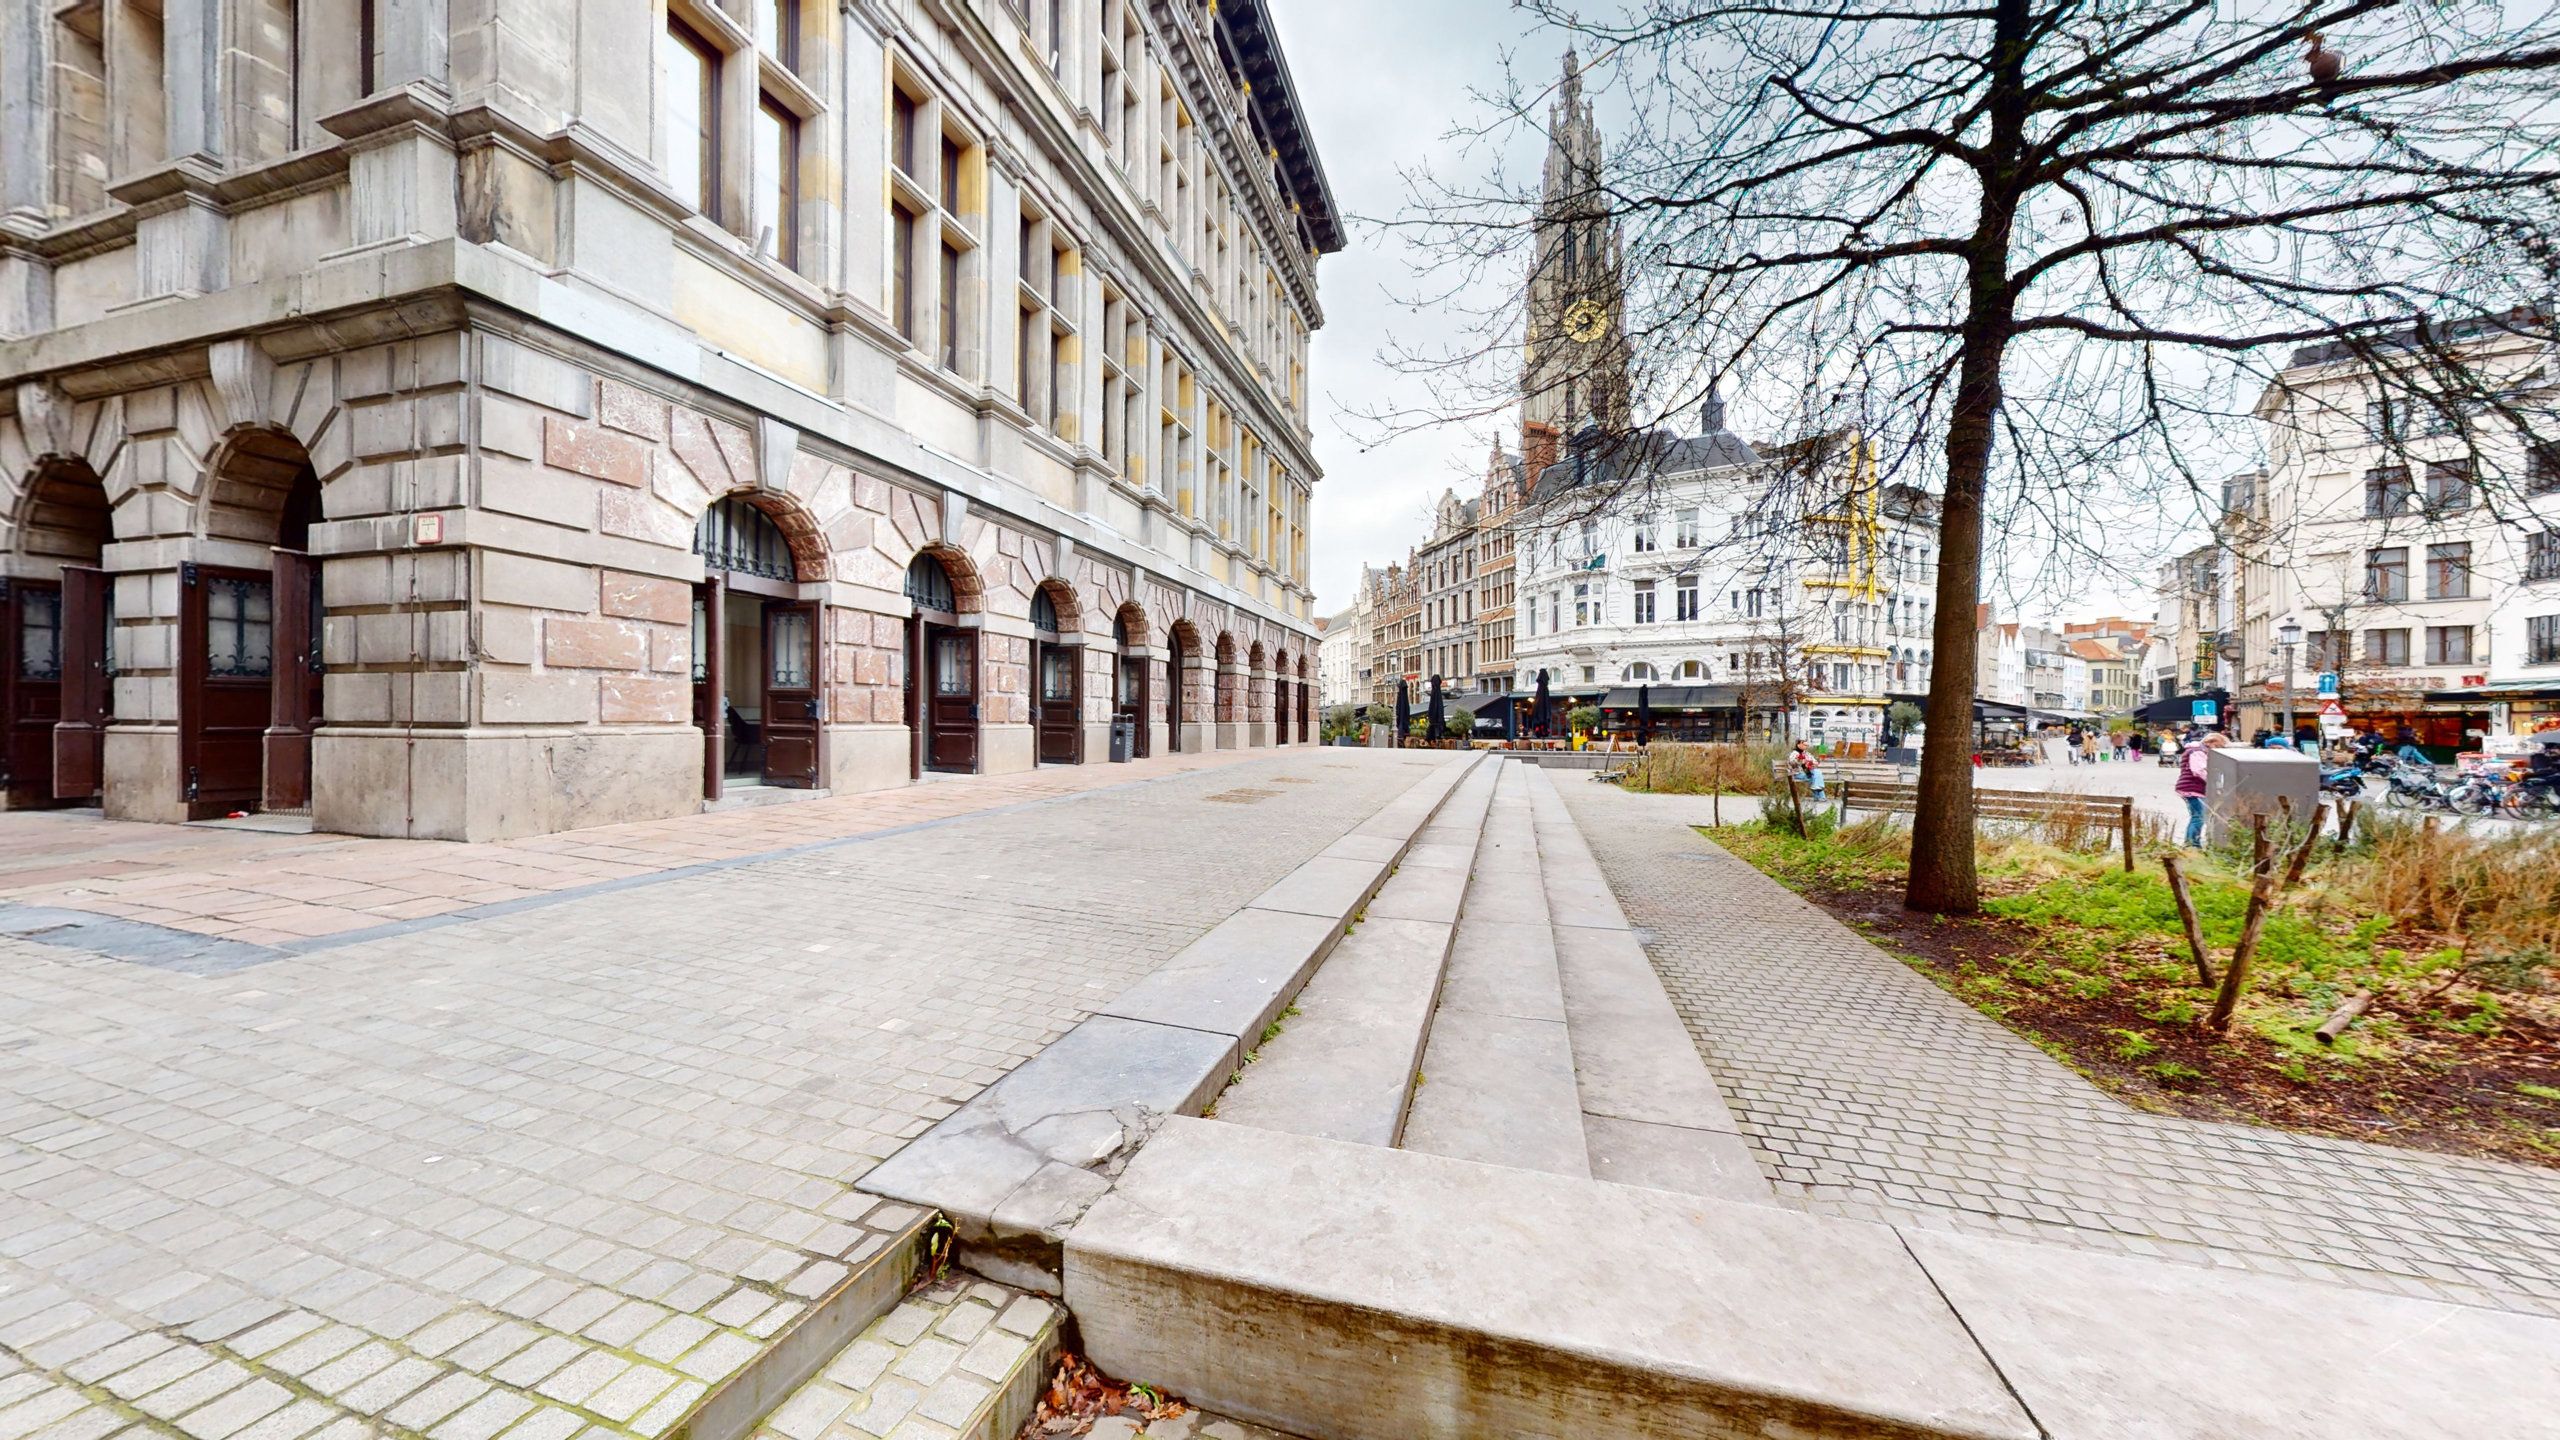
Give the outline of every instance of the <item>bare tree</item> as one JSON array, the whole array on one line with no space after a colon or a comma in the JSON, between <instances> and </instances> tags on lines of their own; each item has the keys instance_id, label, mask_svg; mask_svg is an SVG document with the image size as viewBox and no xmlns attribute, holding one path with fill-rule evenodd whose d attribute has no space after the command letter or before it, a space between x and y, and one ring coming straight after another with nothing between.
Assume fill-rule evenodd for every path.
<instances>
[{"instance_id":1,"label":"bare tree","mask_svg":"<svg viewBox=\"0 0 2560 1440\"><path fill-rule=\"evenodd\" d=\"M2371 366L2387 434L2496 424L2551 434L2548 400L2474 358L2481 334L2548 341L2553 214L2560 197L2560 18L2547 6L2424 0L1636 0L1599 19L1567 0L1519 0L1519 9L1571 36L1610 95L1613 147L1572 213L1620 226L1632 408L1626 430L1685 413L1717 382L1790 433L1853 432L1875 449L1878 483L1901 479L1940 497L1941 541L1927 725L1934 736L1969 734L1986 530L2001 536L2009 584L2050 591L2147 561L2173 526L2171 499L2210 514L2231 458L2255 446L2252 402L2307 347ZM1440 306L1502 264L1546 264L1538 200L1505 184L1423 177L1401 231L1442 268L1428 274ZM1907 904L1946 914L1977 909L1972 788L1962 744L1927 747ZM1489 316L1469 346L1405 357L1445 378L1438 416L1478 417L1528 371L1504 347L1523 332L1516 315ZM1493 97L1486 132L1540 123L1539 93L1517 87Z\"/></svg>"}]
</instances>

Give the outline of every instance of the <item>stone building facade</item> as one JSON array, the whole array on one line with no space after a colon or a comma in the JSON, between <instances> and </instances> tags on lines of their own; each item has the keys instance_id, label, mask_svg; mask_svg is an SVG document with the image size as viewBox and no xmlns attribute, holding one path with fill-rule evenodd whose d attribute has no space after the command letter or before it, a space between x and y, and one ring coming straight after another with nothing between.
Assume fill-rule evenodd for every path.
<instances>
[{"instance_id":1,"label":"stone building facade","mask_svg":"<svg viewBox=\"0 0 2560 1440\"><path fill-rule=\"evenodd\" d=\"M0 518L5 520L8 803L102 802L112 816L157 820L306 807L322 830L477 840L688 812L755 786L846 791L901 785L932 770L1003 771L1103 759L1114 718L1131 720L1140 752L1311 740L1315 642L1308 577L1307 337L1320 323L1315 264L1342 236L1266 7L1257 0L1066 0L1026 8L932 0L696 0L558 5L525 0L49 0L0 12Z\"/></svg>"}]
</instances>

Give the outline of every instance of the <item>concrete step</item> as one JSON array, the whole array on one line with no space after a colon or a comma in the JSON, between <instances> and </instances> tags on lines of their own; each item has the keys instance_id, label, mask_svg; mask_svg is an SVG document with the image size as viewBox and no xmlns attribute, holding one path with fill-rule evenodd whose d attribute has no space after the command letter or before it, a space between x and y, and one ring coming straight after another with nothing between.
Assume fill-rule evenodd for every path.
<instances>
[{"instance_id":1,"label":"concrete step","mask_svg":"<svg viewBox=\"0 0 2560 1440\"><path fill-rule=\"evenodd\" d=\"M1351 929L1297 995L1294 1010L1215 1103L1215 1116L1223 1122L1373 1145L1393 1145L1402 1134L1415 1076L1487 811L1500 770L1485 764L1464 781Z\"/></svg>"},{"instance_id":2,"label":"concrete step","mask_svg":"<svg viewBox=\"0 0 2560 1440\"><path fill-rule=\"evenodd\" d=\"M1452 921L1464 871L1434 879L1433 855L1397 870L1416 847L1443 852L1453 831L1433 828L1445 802L1494 764L1479 754L1432 752L1386 761L1415 767L1415 785L1032 1058L985 1089L862 1177L864 1192L943 1212L953 1222L963 1264L992 1279L1052 1293L1059 1286L1060 1242L1075 1218L1109 1187L1117 1168L1167 1115L1197 1115L1211 1101L1359 914L1368 912L1383 938L1395 924L1378 915L1437 917L1443 931ZM1387 894L1390 875L1409 877Z\"/></svg>"},{"instance_id":3,"label":"concrete step","mask_svg":"<svg viewBox=\"0 0 2560 1440\"><path fill-rule=\"evenodd\" d=\"M2286 1440L2331 1429L2374 1440L2546 1434L2560 1407L2560 1321L2028 1241L1898 1227L1179 1118L1168 1122L1068 1236L1064 1290L1088 1355L1108 1372L1159 1384L1206 1408L1324 1440L1467 1440L1488 1436L1963 1438L1970 1440Z\"/></svg>"},{"instance_id":4,"label":"concrete step","mask_svg":"<svg viewBox=\"0 0 2560 1440\"><path fill-rule=\"evenodd\" d=\"M1525 770L1536 832L1578 1097L1589 1174L1600 1179L1725 1199L1771 1201L1769 1182L1754 1160L1729 1107L1556 789L1557 779L1542 770Z\"/></svg>"},{"instance_id":5,"label":"concrete step","mask_svg":"<svg viewBox=\"0 0 2560 1440\"><path fill-rule=\"evenodd\" d=\"M750 1440L816 1440L895 1435L901 1440L1013 1440L1031 1419L1059 1349L1063 1310L1053 1302L964 1274L912 1291L872 1322L762 1419Z\"/></svg>"},{"instance_id":6,"label":"concrete step","mask_svg":"<svg viewBox=\"0 0 2560 1440\"><path fill-rule=\"evenodd\" d=\"M1591 1174L1552 926L1548 922L1530 793L1533 768L1506 765L1496 788L1479 853L1499 856L1506 864L1472 874L1401 1142L1405 1149L1563 1175Z\"/></svg>"}]
</instances>

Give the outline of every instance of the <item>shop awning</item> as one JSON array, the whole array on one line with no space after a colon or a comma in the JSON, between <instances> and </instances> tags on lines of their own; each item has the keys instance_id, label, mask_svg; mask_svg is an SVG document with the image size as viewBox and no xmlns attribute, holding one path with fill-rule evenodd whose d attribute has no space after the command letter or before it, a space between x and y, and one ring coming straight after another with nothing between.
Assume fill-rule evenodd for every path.
<instances>
[{"instance_id":1,"label":"shop awning","mask_svg":"<svg viewBox=\"0 0 2560 1440\"><path fill-rule=\"evenodd\" d=\"M2423 693L2423 700L2432 704L2485 705L2492 703L2521 700L2560 700L2560 683L2541 684L2492 685L2475 689L2427 691Z\"/></svg>"},{"instance_id":2,"label":"shop awning","mask_svg":"<svg viewBox=\"0 0 2560 1440\"><path fill-rule=\"evenodd\" d=\"M2221 691L2177 696L2150 702L2136 709L2133 714L2136 719L2150 725L2176 725L2193 721L2193 706L2198 700L2209 701L2216 705L2218 715L2227 719L2231 711L2228 696Z\"/></svg>"},{"instance_id":3,"label":"shop awning","mask_svg":"<svg viewBox=\"0 0 2560 1440\"><path fill-rule=\"evenodd\" d=\"M1731 710L1740 708L1740 687L1721 685L1691 686L1651 685L1647 702L1654 712L1690 710ZM1609 691L1599 703L1603 709L1636 710L1639 699L1639 687L1620 687Z\"/></svg>"}]
</instances>

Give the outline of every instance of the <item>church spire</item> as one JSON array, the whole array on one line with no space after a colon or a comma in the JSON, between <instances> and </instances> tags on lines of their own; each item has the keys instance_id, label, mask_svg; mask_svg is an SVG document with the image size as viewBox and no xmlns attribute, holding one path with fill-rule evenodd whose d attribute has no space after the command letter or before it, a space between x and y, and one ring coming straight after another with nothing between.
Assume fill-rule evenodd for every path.
<instances>
[{"instance_id":1,"label":"church spire","mask_svg":"<svg viewBox=\"0 0 2560 1440\"><path fill-rule=\"evenodd\" d=\"M1584 97L1579 53L1568 47L1548 126L1550 143L1542 177L1532 274L1529 278L1522 393L1524 425L1549 427L1557 434L1579 431L1587 422L1613 433L1629 425L1628 347L1623 334L1622 242L1605 187L1604 148L1591 101Z\"/></svg>"}]
</instances>

